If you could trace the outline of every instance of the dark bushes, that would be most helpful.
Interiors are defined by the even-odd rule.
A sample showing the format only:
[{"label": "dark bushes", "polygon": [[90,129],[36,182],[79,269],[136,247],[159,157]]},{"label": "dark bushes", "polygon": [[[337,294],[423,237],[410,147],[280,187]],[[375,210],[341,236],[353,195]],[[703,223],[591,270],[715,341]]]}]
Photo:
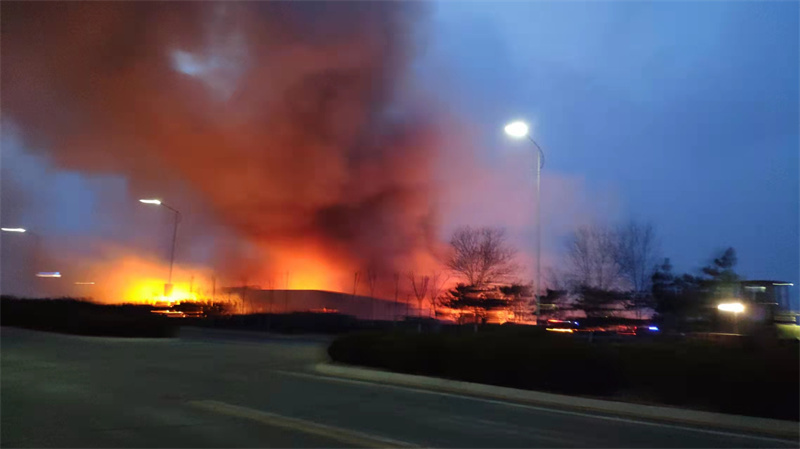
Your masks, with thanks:
[{"label": "dark bushes", "polygon": [[0,323],[4,326],[13,326],[46,331],[94,336],[137,337],[164,338],[177,336],[177,325],[167,318],[153,315],[150,307],[133,305],[104,305],[71,299],[21,299],[3,296],[0,300]]},{"label": "dark bushes", "polygon": [[798,386],[800,359],[796,342],[766,346],[742,344],[721,346],[703,342],[632,341],[623,343],[590,343],[586,340],[567,335],[556,335],[517,330],[498,332],[421,334],[394,332],[349,334],[340,337],[331,344],[328,352],[334,361],[413,374],[429,375],[459,380],[566,394],[635,398],[649,402],[696,407],[720,412],[798,420]]}]

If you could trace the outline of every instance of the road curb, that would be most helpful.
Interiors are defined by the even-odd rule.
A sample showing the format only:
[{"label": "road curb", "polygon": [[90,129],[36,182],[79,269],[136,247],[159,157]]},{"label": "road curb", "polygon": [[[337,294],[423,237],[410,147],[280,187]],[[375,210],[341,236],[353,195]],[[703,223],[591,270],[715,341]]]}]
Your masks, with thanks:
[{"label": "road curb", "polygon": [[330,376],[402,386],[504,401],[528,405],[543,406],[566,410],[602,413],[623,417],[687,425],[722,430],[744,432],[797,440],[799,433],[797,422],[700,411],[658,406],[653,406],[602,400],[547,393],[415,375],[406,374],[327,363],[319,363],[313,367],[317,373]]}]

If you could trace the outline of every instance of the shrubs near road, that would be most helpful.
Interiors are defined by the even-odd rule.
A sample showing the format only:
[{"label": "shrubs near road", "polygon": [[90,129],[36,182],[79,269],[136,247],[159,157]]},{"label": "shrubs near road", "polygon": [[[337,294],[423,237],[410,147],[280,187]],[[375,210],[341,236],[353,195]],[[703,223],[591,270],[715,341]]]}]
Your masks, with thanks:
[{"label": "shrubs near road", "polygon": [[528,331],[515,330],[468,334],[416,334],[396,332],[362,333],[341,336],[331,344],[328,352],[333,361],[400,372],[525,389],[691,407],[727,413],[798,420],[800,357],[796,340],[766,345],[747,340],[723,346],[706,342],[670,341],[591,342],[574,336],[545,334],[533,329]]},{"label": "shrubs near road", "polygon": [[131,305],[105,305],[71,299],[21,299],[10,297],[3,297],[0,301],[0,323],[4,326],[12,326],[38,330],[90,336],[139,337],[162,338],[177,336],[178,324],[166,318],[152,314],[150,307]]}]

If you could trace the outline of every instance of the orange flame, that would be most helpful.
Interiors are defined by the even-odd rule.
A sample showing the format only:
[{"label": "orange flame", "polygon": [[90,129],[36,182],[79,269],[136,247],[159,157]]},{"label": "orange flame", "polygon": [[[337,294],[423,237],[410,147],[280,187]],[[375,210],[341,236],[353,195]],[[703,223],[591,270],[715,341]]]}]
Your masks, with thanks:
[{"label": "orange flame", "polygon": [[170,304],[188,301],[196,301],[199,299],[197,294],[189,291],[189,285],[179,284],[173,284],[172,294],[165,297],[165,281],[162,279],[146,279],[132,282],[123,295],[124,302],[135,303],[147,303],[151,304],[166,303]]}]

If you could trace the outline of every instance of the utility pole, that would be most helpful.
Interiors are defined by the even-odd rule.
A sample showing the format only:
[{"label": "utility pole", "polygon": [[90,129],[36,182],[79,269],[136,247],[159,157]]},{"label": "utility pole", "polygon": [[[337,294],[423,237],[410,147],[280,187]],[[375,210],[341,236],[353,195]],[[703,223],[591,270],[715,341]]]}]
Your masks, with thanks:
[{"label": "utility pole", "polygon": [[285,313],[289,314],[289,280],[290,272],[288,271],[286,272],[285,283]]},{"label": "utility pole", "polygon": [[396,324],[398,312],[398,306],[399,286],[400,274],[398,273],[394,273],[395,287],[394,306],[393,315],[394,319],[393,320]]},{"label": "utility pole", "polygon": [[353,295],[352,295],[354,300],[357,294],[357,286],[359,279],[360,274],[358,270],[354,274],[354,278]]}]

